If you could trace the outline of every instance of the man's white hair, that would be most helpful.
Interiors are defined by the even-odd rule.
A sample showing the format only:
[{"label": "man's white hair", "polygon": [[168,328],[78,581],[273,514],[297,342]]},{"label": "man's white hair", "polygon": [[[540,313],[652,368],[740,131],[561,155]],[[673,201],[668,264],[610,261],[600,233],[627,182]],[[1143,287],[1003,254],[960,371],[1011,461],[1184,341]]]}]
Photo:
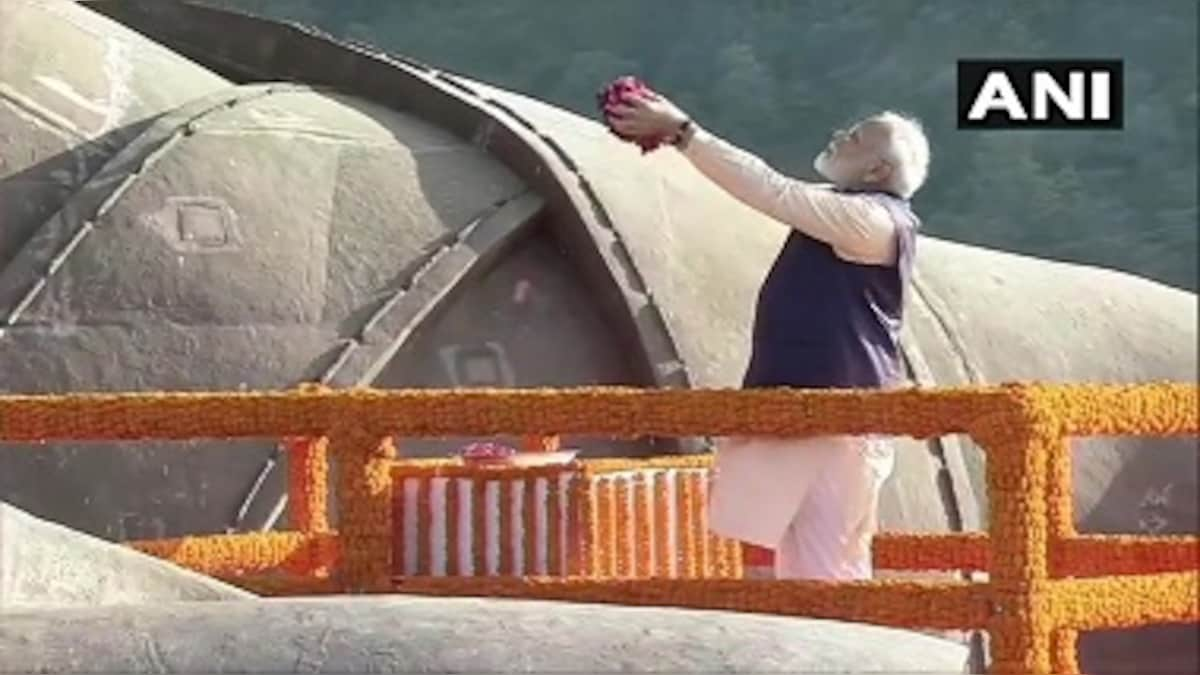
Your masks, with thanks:
[{"label": "man's white hair", "polygon": [[930,159],[930,146],[921,124],[915,117],[888,110],[872,116],[871,121],[885,125],[890,130],[888,143],[882,151],[885,158],[892,166],[892,173],[889,179],[889,188],[904,199],[911,198],[922,186],[927,178]]}]

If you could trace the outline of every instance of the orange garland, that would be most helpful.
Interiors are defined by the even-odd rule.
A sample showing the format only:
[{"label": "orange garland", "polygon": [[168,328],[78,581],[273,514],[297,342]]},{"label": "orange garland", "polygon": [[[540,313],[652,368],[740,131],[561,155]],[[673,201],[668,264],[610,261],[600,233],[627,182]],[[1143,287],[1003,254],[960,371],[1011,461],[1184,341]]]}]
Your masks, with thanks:
[{"label": "orange garland", "polygon": [[[682,591],[676,580],[653,580],[653,586],[604,583],[532,586],[501,580],[421,580],[432,585],[445,582],[447,591],[486,581],[488,595],[532,592],[644,602],[673,600],[788,613],[798,608],[860,620],[911,626],[933,613],[932,622],[946,628],[985,627],[991,634],[994,673],[1046,673],[1056,667],[1073,668],[1073,642],[1079,629],[1196,619],[1194,539],[1167,542],[1138,539],[1071,538],[1068,437],[1091,435],[1176,435],[1199,432],[1200,391],[1194,385],[1050,386],[1012,384],[999,387],[931,392],[661,391],[618,389],[381,392],[312,390],[237,394],[91,394],[64,396],[13,396],[0,398],[0,441],[183,439],[201,437],[236,438],[271,436],[331,437],[329,448],[338,458],[343,585],[347,590],[386,590],[391,523],[389,466],[394,453],[376,440],[391,434],[414,436],[571,433],[617,437],[714,435],[811,436],[878,432],[924,438],[951,433],[969,433],[987,449],[989,495],[993,505],[988,539],[990,582],[963,589],[943,586],[914,588],[912,593],[859,594],[861,587],[837,584],[825,592],[803,586],[806,594],[734,580],[727,588],[714,579]],[[214,537],[174,549],[139,544],[166,557],[175,555],[197,568],[232,567],[243,571],[270,564],[281,553],[262,553],[273,546],[251,540],[235,545]],[[1150,576],[1060,579],[1065,572],[1088,572],[1072,559],[1087,549],[1118,552],[1122,570],[1164,572]],[[678,496],[683,522],[703,522],[704,510],[692,481],[684,480]],[[950,617],[936,602],[952,597],[960,609],[986,597],[988,616]],[[315,492],[301,497],[296,520],[316,527]],[[709,555],[686,556],[688,574],[710,574]],[[710,542],[686,527],[684,552],[703,552]],[[553,509],[551,547],[558,543],[558,511]],[[1114,597],[1135,602],[1121,610]],[[363,425],[347,430],[347,419]]]},{"label": "orange garland", "polygon": [[[736,578],[742,576],[741,544],[706,531],[704,489],[709,479],[709,471],[686,468],[696,465],[690,461],[675,462],[686,470],[680,475],[682,495],[690,502],[681,521],[671,522],[670,483],[670,457],[646,461],[662,468],[658,470],[624,471],[624,467],[607,461],[604,465],[614,471],[606,475],[584,461],[553,467],[528,468],[399,461],[392,468],[397,529],[392,536],[397,542],[411,538],[403,513],[409,499],[416,499],[419,513],[416,528],[420,558],[415,575],[432,575],[433,552],[429,547],[434,511],[448,510],[445,547],[448,558],[454,555],[459,535],[453,515],[458,512],[457,505],[450,505],[454,492],[448,493],[445,504],[432,505],[430,481],[447,474],[462,475],[477,493],[475,501],[482,503],[488,485],[497,484],[499,496],[499,577],[534,573],[533,569],[516,569],[517,543],[513,543],[518,517],[527,519],[526,558],[531,559],[540,540],[533,525],[534,494],[526,494],[516,510],[509,509],[518,480],[523,484],[537,474],[551,477],[558,488],[552,493],[567,510],[569,536],[556,553],[565,551],[569,569],[550,573],[572,576],[667,577],[676,575],[672,558],[693,559],[699,576],[709,578]],[[496,510],[489,506],[486,511],[473,510],[474,537],[485,543],[496,524]],[[690,532],[682,546],[672,539]],[[394,556],[404,556],[403,546],[396,546]],[[565,495],[561,486],[563,477],[567,477]],[[416,490],[408,487],[415,480]],[[490,480],[503,475],[505,480]]]},{"label": "orange garland", "polygon": [[391,567],[392,508],[390,466],[396,455],[396,450],[390,439],[381,439],[357,428],[330,435],[330,448],[339,461],[340,530],[343,548],[342,578],[348,591],[365,591],[386,587]]},{"label": "orange garland", "polygon": [[127,542],[131,548],[207,575],[216,576],[234,576],[276,570],[283,570],[299,575],[324,575],[337,564],[340,552],[339,539],[336,533],[265,532],[261,533],[215,535],[156,540]]},{"label": "orange garland", "polygon": [[324,437],[315,439],[301,438],[289,438],[284,441],[288,454],[288,506],[293,529],[302,532],[324,532],[329,530],[327,497],[328,493],[328,462],[327,458],[328,440]]},{"label": "orange garland", "polygon": [[[1149,574],[1193,569],[1200,565],[1200,537],[1180,535],[1098,535],[1086,534],[1051,542],[1050,548],[1053,577],[1090,577],[1129,574]],[[873,563],[879,569],[945,571],[964,570],[981,571],[991,567],[988,534],[981,532],[931,534],[927,533],[903,534],[885,532],[876,536],[873,543]]]},{"label": "orange garland", "polygon": [[631,536],[630,530],[633,526],[633,522],[628,516],[631,497],[628,481],[613,479],[617,516],[615,529],[616,535],[616,545],[613,550],[616,560],[615,577],[622,578],[635,576],[636,570],[632,560],[634,554],[630,547],[629,543]]},{"label": "orange garland", "polygon": [[645,475],[639,473],[632,476],[633,490],[633,506],[635,533],[635,566],[633,572],[636,577],[643,578],[653,576],[653,549],[652,494]]},{"label": "orange garland", "polygon": [[1194,623],[1200,621],[1200,570],[1183,572],[1077,579],[1054,580],[1051,584],[1049,602],[1057,611],[1056,625],[1077,630],[1090,630],[1135,627],[1155,623]]},{"label": "orange garland", "polygon": [[[673,547],[671,546],[669,508],[668,475],[663,472],[653,472],[653,493],[652,497],[654,530],[654,551],[656,567],[651,574],[660,577],[672,577],[672,563]],[[680,525],[677,518],[675,524],[676,530]]]},{"label": "orange garland", "polygon": [[616,523],[621,519],[617,509],[617,501],[615,497],[615,488],[613,479],[603,479],[597,483],[597,533],[598,543],[597,569],[593,571],[597,576],[606,577],[617,576],[618,547],[616,546],[617,538],[617,528]]},{"label": "orange garland", "polygon": [[884,391],[865,391],[764,389],[743,391],[583,387],[568,389],[379,390],[363,388],[333,390],[322,387],[302,387],[294,390],[254,392],[89,393],[62,395],[11,395],[0,397],[0,439],[11,442],[180,440],[198,438],[321,437],[353,420],[366,435],[409,437],[576,434],[619,438],[760,435],[786,437],[884,433],[922,439],[957,433],[972,433],[977,420],[1004,410],[1020,416],[1020,406],[1035,398],[1044,401],[1050,413],[1060,419],[1062,435],[1176,435],[1196,432],[1200,390],[1193,384],[1169,382],[1137,385],[1063,385],[1007,384],[1002,386]]},{"label": "orange garland", "polygon": [[698,539],[696,531],[689,523],[697,522],[699,515],[695,510],[696,499],[694,498],[695,482],[692,477],[680,472],[677,476],[676,493],[678,520],[681,524],[680,549],[679,555],[683,566],[680,575],[685,578],[698,578],[701,574],[700,561],[696,555]]}]

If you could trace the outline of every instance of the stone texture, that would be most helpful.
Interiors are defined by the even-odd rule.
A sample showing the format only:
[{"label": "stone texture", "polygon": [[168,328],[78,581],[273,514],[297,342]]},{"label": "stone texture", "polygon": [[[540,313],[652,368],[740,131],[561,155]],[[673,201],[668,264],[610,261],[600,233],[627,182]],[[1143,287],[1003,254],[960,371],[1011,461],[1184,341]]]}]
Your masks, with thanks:
[{"label": "stone texture", "polygon": [[69,0],[5,0],[0,3],[0,41],[5,51],[0,63],[0,268],[51,215],[108,160],[157,116],[193,99],[227,86],[225,79],[128,29]]},{"label": "stone texture", "polygon": [[[0,502],[0,616],[0,625],[10,626],[8,614],[42,609],[41,617],[56,624],[62,608],[81,607],[103,612],[114,611],[116,606],[131,606],[128,612],[144,611],[144,606],[175,601],[205,601],[248,600],[256,597],[242,590],[119,545],[113,544],[34,517],[10,505]],[[9,656],[0,656],[0,671],[21,670]]]},{"label": "stone texture", "polygon": [[760,673],[767,672],[912,673],[962,673],[966,655],[961,645],[905,631],[824,621],[711,612],[501,600],[392,597],[267,600],[256,602],[166,604],[140,608],[21,613],[7,616],[0,625],[0,664],[7,670],[48,673],[117,672],[221,672],[266,673],[280,672],[563,673]]}]

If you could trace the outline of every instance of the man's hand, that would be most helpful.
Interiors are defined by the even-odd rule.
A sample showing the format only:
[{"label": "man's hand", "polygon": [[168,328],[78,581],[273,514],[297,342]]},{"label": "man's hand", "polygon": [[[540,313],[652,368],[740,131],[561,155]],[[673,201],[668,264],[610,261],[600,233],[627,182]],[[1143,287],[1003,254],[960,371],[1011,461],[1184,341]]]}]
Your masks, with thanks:
[{"label": "man's hand", "polygon": [[671,137],[679,131],[681,125],[689,119],[685,113],[662,95],[652,94],[647,97],[636,97],[624,104],[615,105],[611,110],[611,124],[617,131],[628,136],[647,137]]}]

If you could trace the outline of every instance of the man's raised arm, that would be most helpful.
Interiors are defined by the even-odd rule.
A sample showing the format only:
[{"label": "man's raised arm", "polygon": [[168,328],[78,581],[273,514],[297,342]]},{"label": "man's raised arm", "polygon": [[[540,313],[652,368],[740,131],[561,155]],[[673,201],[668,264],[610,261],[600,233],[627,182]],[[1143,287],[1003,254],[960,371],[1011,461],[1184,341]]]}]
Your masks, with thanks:
[{"label": "man's raised arm", "polygon": [[704,175],[728,193],[751,208],[833,246],[843,258],[865,264],[890,264],[895,258],[895,224],[886,209],[872,200],[836,192],[828,185],[808,182],[789,177],[775,170],[760,158],[692,124],[679,145],[680,151]]}]

